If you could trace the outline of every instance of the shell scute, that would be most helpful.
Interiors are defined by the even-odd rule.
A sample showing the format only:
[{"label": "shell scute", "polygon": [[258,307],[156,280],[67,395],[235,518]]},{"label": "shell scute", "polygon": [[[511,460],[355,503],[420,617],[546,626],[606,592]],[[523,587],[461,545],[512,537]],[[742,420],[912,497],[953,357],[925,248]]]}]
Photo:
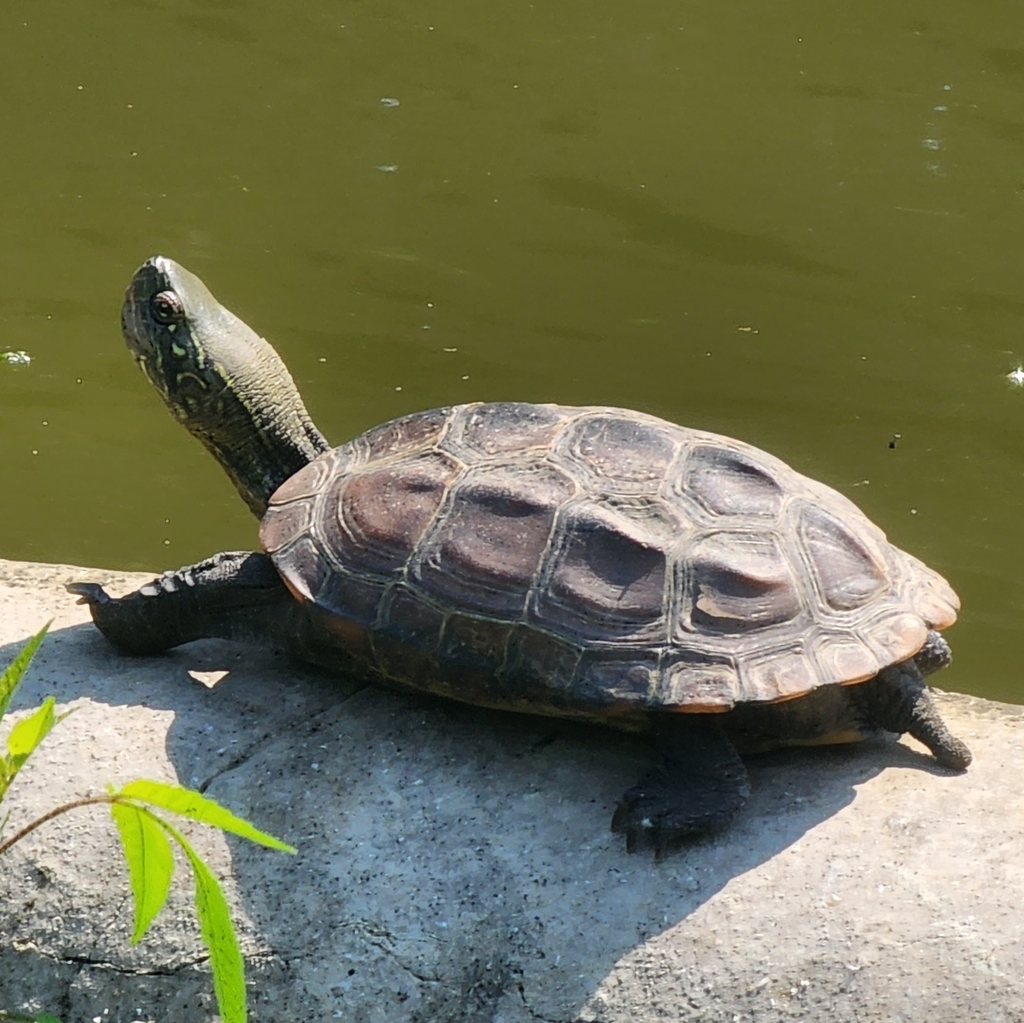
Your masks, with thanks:
[{"label": "shell scute", "polygon": [[868,531],[856,520],[848,517],[844,520],[817,506],[807,505],[801,509],[799,532],[824,600],[834,611],[851,611],[864,606],[879,594],[886,585],[889,574],[887,565],[868,536]]},{"label": "shell scute", "polygon": [[889,608],[888,612],[877,615],[862,631],[865,640],[875,652],[880,664],[887,665],[902,662],[921,649],[927,638],[927,627],[917,613]]},{"label": "shell scute", "polygon": [[663,705],[677,708],[682,711],[711,713],[724,712],[732,708],[742,697],[740,681],[735,665],[728,659],[710,656],[698,650],[682,649],[663,665],[659,698]]},{"label": "shell scute", "polygon": [[930,628],[940,630],[946,629],[956,621],[960,607],[960,600],[948,582],[936,572],[925,565],[913,556],[900,551],[902,566],[904,571],[913,584],[913,595],[910,604],[921,616]]},{"label": "shell scute", "polygon": [[449,408],[442,408],[412,414],[375,427],[363,434],[357,442],[365,461],[394,458],[429,449],[439,442],[447,427],[453,410]]},{"label": "shell scute", "polygon": [[508,454],[519,455],[528,450],[548,448],[565,422],[576,411],[559,406],[509,402],[500,402],[467,406],[460,409],[442,446],[453,453],[470,461]]},{"label": "shell scute", "polygon": [[331,575],[331,567],[310,535],[301,535],[285,548],[275,552],[275,563],[285,583],[299,600],[313,602],[326,581]]},{"label": "shell scute", "polygon": [[494,678],[504,665],[509,640],[514,626],[488,619],[465,615],[451,614],[446,621],[439,648],[439,656],[443,662],[456,668],[486,673]]},{"label": "shell scute", "polygon": [[373,637],[373,646],[377,665],[386,677],[422,689],[432,689],[438,674],[436,651],[444,624],[446,614],[401,584],[391,587],[382,603],[380,615]]},{"label": "shell scute", "polygon": [[607,412],[580,417],[567,431],[559,445],[573,464],[579,466],[601,489],[657,492],[673,459],[678,443],[677,434],[656,420],[650,421],[641,417],[629,418]]},{"label": "shell scute", "polygon": [[742,660],[740,666],[743,699],[747,701],[772,702],[789,699],[808,693],[819,684],[814,665],[801,644],[787,649],[761,651]]},{"label": "shell scute", "polygon": [[322,527],[326,543],[343,565],[362,572],[396,575],[402,571],[432,523],[451,484],[460,470],[452,460],[437,452],[425,452],[398,462],[376,463],[353,475],[343,485],[333,488],[327,497]]},{"label": "shell scute", "polygon": [[518,699],[542,706],[548,704],[568,706],[569,691],[577,670],[582,652],[580,647],[561,638],[528,626],[516,626],[509,637],[505,663],[499,675],[508,693]]},{"label": "shell scute", "polygon": [[654,501],[640,502],[582,500],[565,508],[558,543],[546,576],[536,595],[535,619],[546,627],[564,630],[572,635],[592,639],[630,638],[635,641],[666,637],[665,589],[669,571],[667,553],[679,530],[679,522],[667,508]]},{"label": "shell scute", "polygon": [[585,652],[582,656],[573,690],[574,696],[584,705],[608,705],[626,713],[650,706],[656,698],[658,678],[658,655],[656,651],[634,651],[622,652],[599,649]]},{"label": "shell scute", "polygon": [[521,615],[547,545],[558,508],[575,491],[575,483],[553,466],[525,464],[511,467],[503,465],[470,470],[452,491],[445,511],[422,546],[410,573],[417,585],[437,599],[465,610],[514,617]]},{"label": "shell scute", "polygon": [[680,474],[678,486],[681,492],[697,501],[705,510],[714,515],[752,516],[760,518],[777,519],[781,512],[786,491],[767,466],[747,453],[728,445],[703,443],[696,446],[688,452]]},{"label": "shell scute", "polygon": [[379,624],[391,635],[404,642],[432,652],[437,648],[446,617],[446,613],[402,583],[389,588],[381,606]]},{"label": "shell scute", "polygon": [[377,623],[382,601],[388,591],[387,583],[376,580],[369,580],[355,576],[349,572],[335,570],[328,574],[315,597],[317,605],[332,614],[372,627]]},{"label": "shell scute", "polygon": [[281,549],[298,536],[308,531],[313,521],[313,499],[291,501],[286,504],[270,504],[260,525],[260,543],[264,551],[271,554]]},{"label": "shell scute", "polygon": [[[285,504],[292,501],[313,498],[320,492],[328,481],[339,469],[339,454],[345,449],[337,449],[312,461],[288,479],[271,495],[269,503],[271,507]],[[342,453],[340,460],[345,465],[349,459]]]},{"label": "shell scute", "polygon": [[718,532],[703,536],[688,549],[685,564],[687,577],[681,624],[684,631],[710,635],[741,634],[787,624],[797,620],[804,608],[800,592],[778,541],[772,533],[738,532]]},{"label": "shell scute", "polygon": [[822,634],[815,638],[813,653],[823,683],[833,683],[848,684],[867,680],[875,676],[883,666],[868,646],[855,636],[840,634]]}]

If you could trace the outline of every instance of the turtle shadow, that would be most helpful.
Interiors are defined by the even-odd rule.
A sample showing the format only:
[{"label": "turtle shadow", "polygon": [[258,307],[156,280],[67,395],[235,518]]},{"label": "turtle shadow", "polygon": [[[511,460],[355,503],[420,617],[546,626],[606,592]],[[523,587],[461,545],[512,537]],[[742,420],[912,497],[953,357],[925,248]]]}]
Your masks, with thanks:
[{"label": "turtle shadow", "polygon": [[[858,788],[885,769],[943,770],[904,744],[874,740],[854,747],[814,747],[747,758],[753,792],[732,825],[720,834],[677,847],[658,860],[644,850],[631,855],[608,827],[618,799],[647,767],[649,741],[590,724],[490,711],[333,679],[271,652],[215,641],[195,643],[157,658],[120,656],[87,624],[56,631],[44,645],[16,701],[16,709],[34,706],[52,692],[63,703],[82,697],[110,707],[174,712],[163,742],[170,765],[182,785],[197,788],[300,850],[293,859],[229,837],[234,882],[250,926],[252,1019],[311,1018],[374,1004],[381,1018],[398,1020],[573,1019],[619,960],[645,941],[683,921],[735,878],[765,863],[854,802]],[[19,647],[0,646],[0,663],[8,663]],[[128,762],[130,778],[154,770]]]}]

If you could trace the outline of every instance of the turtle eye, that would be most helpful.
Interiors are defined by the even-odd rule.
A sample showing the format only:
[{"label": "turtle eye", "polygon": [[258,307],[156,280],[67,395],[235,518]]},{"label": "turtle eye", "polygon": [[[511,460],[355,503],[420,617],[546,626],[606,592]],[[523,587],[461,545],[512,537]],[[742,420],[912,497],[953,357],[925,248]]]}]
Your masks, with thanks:
[{"label": "turtle eye", "polygon": [[166,291],[156,295],[151,301],[151,308],[154,318],[161,324],[169,325],[178,322],[182,317],[183,312],[180,300],[174,292]]}]

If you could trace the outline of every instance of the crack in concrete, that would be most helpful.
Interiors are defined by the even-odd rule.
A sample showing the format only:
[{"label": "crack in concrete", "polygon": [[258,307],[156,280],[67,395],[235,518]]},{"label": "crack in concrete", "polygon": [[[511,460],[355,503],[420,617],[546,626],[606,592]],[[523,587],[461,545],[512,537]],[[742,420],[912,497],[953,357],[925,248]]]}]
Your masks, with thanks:
[{"label": "crack in concrete", "polygon": [[541,1014],[534,1010],[529,1004],[525,996],[522,986],[520,984],[519,991],[520,996],[524,1008],[529,1015],[531,1019],[538,1021],[538,1023],[566,1023],[566,1021],[552,1019]]},{"label": "crack in concrete", "polygon": [[82,956],[62,956],[56,957],[58,961],[83,967],[93,968],[127,976],[152,976],[173,977],[188,969],[201,965],[210,961],[208,956],[183,961],[180,965],[172,968],[150,967],[131,967],[119,965],[105,960],[97,960]]},{"label": "crack in concrete", "polygon": [[531,1019],[538,1021],[538,1023],[568,1023],[568,1021],[562,1020],[556,1020],[545,1016],[533,1009],[526,997],[525,986],[523,981],[524,973],[523,969],[517,965],[511,966],[511,972],[520,978],[516,983],[516,989],[520,997],[521,1003]]},{"label": "crack in concrete", "polygon": [[297,717],[292,721],[287,723],[279,730],[266,732],[247,746],[201,781],[196,790],[204,794],[213,782],[247,763],[268,746],[273,740],[282,738],[288,728],[295,727],[296,737],[304,728],[306,736],[314,734],[324,726],[319,721],[332,711],[365,690],[372,687],[372,682],[359,685],[351,692],[323,707],[306,717]]},{"label": "crack in concrete", "polygon": [[271,740],[279,737],[278,733],[268,731],[258,738],[202,781],[196,789],[201,793],[205,793],[210,785],[219,778],[245,764],[261,751],[268,746]]},{"label": "crack in concrete", "polygon": [[[385,927],[373,921],[363,919],[342,921],[332,930],[347,932],[362,940],[368,946],[374,948],[383,953],[404,971],[419,981],[426,984],[442,984],[451,982],[451,978],[417,971],[414,967],[409,965],[393,945],[401,941],[425,944],[442,941],[428,935],[421,937],[399,937]],[[288,963],[301,962],[320,953],[319,946],[309,948],[295,948],[286,953],[280,951],[272,953]]]},{"label": "crack in concrete", "polygon": [[178,965],[171,967],[135,967],[116,964],[104,959],[93,959],[85,955],[60,954],[40,948],[35,942],[18,942],[14,947],[19,953],[30,952],[42,959],[55,964],[62,964],[80,967],[90,967],[128,976],[175,976],[186,970],[209,962],[209,956],[199,956],[192,959],[182,960]]},{"label": "crack in concrete", "polygon": [[[391,959],[402,969],[421,982],[431,984],[445,983],[446,978],[419,972],[405,961],[401,955],[392,946],[402,939],[398,937],[386,927],[372,921],[361,919],[346,922],[343,928],[359,935],[366,943],[382,952]],[[425,936],[424,938],[408,938],[404,940],[425,942],[429,943]]]},{"label": "crack in concrete", "polygon": [[[150,976],[173,977],[185,971],[209,963],[209,955],[200,955],[182,960],[174,966],[130,966],[118,964],[105,959],[93,958],[87,955],[60,954],[44,950],[33,942],[23,942],[16,946],[17,951],[33,953],[48,962],[94,968],[128,976]],[[285,959],[278,950],[268,949],[242,954],[246,964],[257,966],[267,966],[277,962],[284,963]]]},{"label": "crack in concrete", "polygon": [[404,960],[398,953],[391,949],[380,943],[370,941],[368,943],[381,951],[396,963],[402,970],[421,982],[427,984],[440,984],[445,982],[445,978],[418,972]]}]

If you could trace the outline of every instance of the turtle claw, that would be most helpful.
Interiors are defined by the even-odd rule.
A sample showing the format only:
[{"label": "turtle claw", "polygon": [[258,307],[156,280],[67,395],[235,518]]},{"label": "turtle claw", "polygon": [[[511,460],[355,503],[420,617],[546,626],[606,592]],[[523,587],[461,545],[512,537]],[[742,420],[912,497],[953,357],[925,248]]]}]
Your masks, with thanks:
[{"label": "turtle claw", "polygon": [[617,808],[613,816],[611,828],[614,833],[624,834],[627,854],[633,854],[641,847],[654,849],[655,860],[660,860],[668,848],[678,842],[678,838],[650,817],[637,815],[635,807],[627,804],[628,796],[636,790],[631,790]]},{"label": "turtle claw", "polygon": [[140,591],[121,598],[111,597],[100,584],[88,582],[75,582],[64,585],[67,592],[78,597],[77,604],[88,606],[94,624],[112,645],[123,652],[135,654],[146,654],[160,652],[169,645],[161,640],[154,641],[150,624],[138,611],[140,600],[149,605],[152,601],[139,597]]},{"label": "turtle claw", "polygon": [[656,769],[643,778],[640,783],[625,793],[612,818],[612,831],[625,836],[627,853],[633,853],[640,847],[653,849],[656,861],[688,839],[694,839],[721,830],[731,821],[745,793],[737,792],[736,798],[729,800],[713,789],[706,793],[697,791],[683,779],[675,779]]},{"label": "turtle claw", "polygon": [[84,582],[67,583],[65,588],[70,594],[78,596],[77,605],[87,604],[89,607],[109,603],[113,600],[99,584]]}]

